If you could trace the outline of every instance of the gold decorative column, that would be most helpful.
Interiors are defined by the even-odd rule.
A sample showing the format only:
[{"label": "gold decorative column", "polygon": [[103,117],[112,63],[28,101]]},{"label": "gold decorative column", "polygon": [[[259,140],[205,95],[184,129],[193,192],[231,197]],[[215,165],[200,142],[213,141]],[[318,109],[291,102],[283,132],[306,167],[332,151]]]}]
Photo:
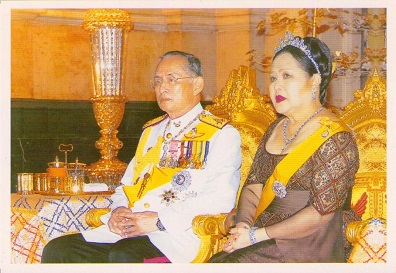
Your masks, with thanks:
[{"label": "gold decorative column", "polygon": [[90,32],[91,36],[92,62],[93,73],[94,95],[92,99],[94,114],[100,129],[101,137],[95,144],[96,148],[100,150],[101,157],[98,162],[92,164],[86,169],[90,182],[106,183],[110,189],[114,189],[120,182],[120,180],[127,166],[128,165],[117,158],[118,151],[123,147],[122,142],[117,138],[118,128],[122,120],[125,109],[125,102],[128,100],[124,94],[124,68],[127,32],[132,29],[132,25],[129,14],[125,11],[116,9],[92,9],[87,12],[82,27]]}]

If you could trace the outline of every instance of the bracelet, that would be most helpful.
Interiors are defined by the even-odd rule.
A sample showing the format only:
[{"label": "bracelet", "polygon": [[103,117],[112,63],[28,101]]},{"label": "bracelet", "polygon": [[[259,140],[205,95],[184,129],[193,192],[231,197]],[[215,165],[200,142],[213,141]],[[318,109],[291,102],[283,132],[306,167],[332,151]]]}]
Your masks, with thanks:
[{"label": "bracelet", "polygon": [[157,220],[156,224],[157,228],[161,231],[165,231],[166,230],[164,226],[162,224],[159,218],[157,218]]},{"label": "bracelet", "polygon": [[252,227],[251,229],[250,227],[249,236],[252,246],[253,245],[257,243],[257,240],[255,234],[254,235],[255,231],[259,228],[257,227]]}]

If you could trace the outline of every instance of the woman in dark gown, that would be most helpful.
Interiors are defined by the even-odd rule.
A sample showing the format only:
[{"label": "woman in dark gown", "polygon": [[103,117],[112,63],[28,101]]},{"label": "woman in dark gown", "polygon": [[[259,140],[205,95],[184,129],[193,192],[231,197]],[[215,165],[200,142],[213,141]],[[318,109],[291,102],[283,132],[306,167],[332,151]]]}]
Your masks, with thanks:
[{"label": "woman in dark gown", "polygon": [[344,230],[347,223],[360,218],[349,208],[351,191],[359,164],[358,150],[351,131],[329,110],[324,107],[328,84],[332,73],[332,60],[329,48],[318,39],[310,37],[303,38],[295,37],[287,32],[286,37],[276,49],[270,73],[270,98],[280,116],[268,129],[259,146],[249,174],[242,190],[238,205],[234,228],[230,232],[231,236],[223,247],[223,251],[213,256],[209,262],[256,262],[260,263],[271,262],[345,262],[349,246],[344,235]]}]

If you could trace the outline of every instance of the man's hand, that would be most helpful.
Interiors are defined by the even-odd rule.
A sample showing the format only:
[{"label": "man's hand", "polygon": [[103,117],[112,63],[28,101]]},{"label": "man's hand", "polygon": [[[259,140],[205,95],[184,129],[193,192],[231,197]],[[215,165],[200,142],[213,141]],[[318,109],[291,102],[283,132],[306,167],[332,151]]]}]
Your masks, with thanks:
[{"label": "man's hand", "polygon": [[154,212],[147,211],[145,212],[140,212],[132,213],[132,217],[131,217],[125,222],[128,224],[126,230],[120,235],[125,238],[143,235],[147,234],[154,231],[158,230],[157,226],[156,225],[158,218],[158,213]]},{"label": "man's hand", "polygon": [[133,217],[133,213],[132,212],[129,208],[125,207],[119,207],[115,209],[114,209],[108,222],[109,229],[114,233],[118,234],[122,236],[126,229],[129,224],[127,223],[128,219],[132,218]]},{"label": "man's hand", "polygon": [[120,207],[113,210],[112,214],[108,223],[109,229],[114,233],[118,234],[124,238],[132,237],[137,236],[144,235],[154,231],[158,229],[156,224],[158,217],[158,213],[154,212],[138,212],[134,213],[129,209],[125,207]]}]

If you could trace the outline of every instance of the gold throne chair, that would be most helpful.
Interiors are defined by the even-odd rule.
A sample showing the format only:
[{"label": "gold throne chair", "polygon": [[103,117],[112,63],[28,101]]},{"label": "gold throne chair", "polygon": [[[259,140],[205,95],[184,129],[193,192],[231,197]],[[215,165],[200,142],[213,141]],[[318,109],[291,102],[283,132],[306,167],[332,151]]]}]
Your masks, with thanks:
[{"label": "gold throne chair", "polygon": [[[240,66],[238,70],[233,70],[230,75],[225,87],[221,90],[220,94],[213,99],[213,104],[205,107],[215,115],[228,119],[233,126],[238,130],[241,136],[242,147],[241,185],[243,184],[248,174],[261,138],[268,127],[277,117],[276,112],[272,105],[268,96],[261,94],[256,87],[256,71],[244,66]],[[201,245],[198,254],[192,263],[202,263],[207,261],[213,255],[220,251],[228,233],[228,222],[234,215],[234,210],[230,213],[225,213],[217,215],[198,215],[193,221],[193,230],[201,238]],[[241,188],[240,186],[237,198],[238,201]]]},{"label": "gold throne chair", "polygon": [[375,70],[372,76],[369,77],[363,90],[357,90],[354,94],[355,100],[347,104],[340,117],[343,121],[353,128],[356,135],[356,141],[358,146],[360,159],[360,166],[355,178],[355,183],[352,196],[352,206],[362,216],[362,221],[351,223],[347,228],[347,238],[354,246],[347,262],[360,263],[376,262],[374,263],[386,262],[387,246],[386,236],[387,234],[386,225],[387,197],[386,186],[387,182],[386,169],[387,128],[386,119],[387,114],[386,107],[387,101],[386,86],[386,82]]}]

